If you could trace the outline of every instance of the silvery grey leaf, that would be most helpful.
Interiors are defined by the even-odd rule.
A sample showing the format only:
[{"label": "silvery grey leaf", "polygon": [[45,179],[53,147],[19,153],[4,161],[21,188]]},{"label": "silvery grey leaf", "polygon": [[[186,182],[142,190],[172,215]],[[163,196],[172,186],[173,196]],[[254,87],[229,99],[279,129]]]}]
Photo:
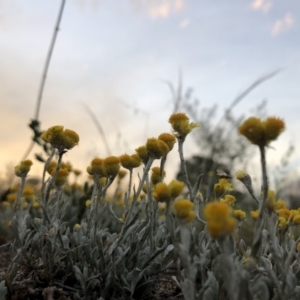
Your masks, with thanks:
[{"label": "silvery grey leaf", "polygon": [[186,278],[185,278],[183,282],[182,281],[181,286],[184,297],[185,300],[194,300],[195,298],[195,285],[190,279]]},{"label": "silvery grey leaf", "polygon": [[74,274],[76,278],[79,282],[81,286],[82,289],[85,290],[85,284],[84,277],[80,269],[75,264],[73,267]]},{"label": "silvery grey leaf", "polygon": [[0,283],[0,300],[4,300],[6,299],[7,289],[5,285],[5,281],[3,279]]},{"label": "silvery grey leaf", "polygon": [[208,277],[200,291],[200,295],[201,299],[206,300],[218,300],[218,294],[219,286],[217,281],[215,277],[212,272],[208,271],[210,272],[207,273]]},{"label": "silvery grey leaf", "polygon": [[66,235],[62,235],[63,246],[63,250],[64,248],[65,250],[70,248],[69,245],[69,239]]},{"label": "silvery grey leaf", "polygon": [[293,292],[297,285],[297,280],[291,268],[289,268],[286,276],[286,283],[288,287],[290,292]]}]

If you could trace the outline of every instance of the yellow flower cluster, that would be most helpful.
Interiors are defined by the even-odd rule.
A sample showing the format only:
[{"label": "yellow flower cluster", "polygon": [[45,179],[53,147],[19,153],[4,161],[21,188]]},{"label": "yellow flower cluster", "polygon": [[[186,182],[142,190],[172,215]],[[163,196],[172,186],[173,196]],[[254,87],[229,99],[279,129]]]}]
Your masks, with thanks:
[{"label": "yellow flower cluster", "polygon": [[66,149],[68,150],[73,148],[74,146],[78,145],[79,140],[79,136],[75,131],[68,129],[64,129],[64,126],[58,125],[51,127],[41,135],[41,139],[45,141],[46,143],[50,143],[53,147],[58,149],[60,152]]},{"label": "yellow flower cluster", "polygon": [[236,203],[236,198],[232,195],[225,195],[225,197],[220,199],[221,204],[222,203],[225,203],[229,205],[230,206],[234,206],[235,201]]},{"label": "yellow flower cluster", "polygon": [[[236,220],[232,216],[232,210],[230,206],[225,203],[219,202],[211,202],[206,205],[204,209],[204,216],[207,223],[207,229],[210,234],[213,238],[220,238],[232,233],[235,229],[236,225]],[[240,216],[238,213],[235,215]]]},{"label": "yellow flower cluster", "polygon": [[120,168],[120,161],[119,157],[114,156],[110,156],[104,159],[98,158],[97,157],[92,160],[90,164],[87,168],[87,172],[95,178],[93,179],[104,177],[114,178],[118,175]]},{"label": "yellow flower cluster", "polygon": [[159,202],[169,202],[173,200],[178,197],[181,193],[184,187],[184,182],[181,182],[176,180],[172,180],[168,185],[162,182],[157,183],[154,188],[153,192],[153,196],[156,201]]},{"label": "yellow flower cluster", "polygon": [[272,141],[276,140],[280,133],[285,129],[285,125],[283,120],[279,118],[275,117],[269,117],[264,121],[255,117],[251,117],[246,120],[239,126],[238,130],[240,134],[245,136],[249,141],[256,145],[263,146],[268,145]]},{"label": "yellow flower cluster", "polygon": [[131,170],[140,166],[142,162],[141,158],[136,154],[130,155],[126,154],[122,154],[124,155],[119,156],[120,162],[122,166],[123,167],[129,170]]},{"label": "yellow flower cluster", "polygon": [[194,206],[194,205],[190,200],[186,199],[178,199],[180,200],[176,200],[173,204],[173,211],[175,216],[182,221],[186,222],[190,222],[194,220],[195,216],[195,211],[193,210]]},{"label": "yellow flower cluster", "polygon": [[225,192],[232,191],[233,189],[232,185],[230,181],[224,178],[219,179],[219,182],[214,185],[214,190],[217,197],[218,197],[222,196]]}]

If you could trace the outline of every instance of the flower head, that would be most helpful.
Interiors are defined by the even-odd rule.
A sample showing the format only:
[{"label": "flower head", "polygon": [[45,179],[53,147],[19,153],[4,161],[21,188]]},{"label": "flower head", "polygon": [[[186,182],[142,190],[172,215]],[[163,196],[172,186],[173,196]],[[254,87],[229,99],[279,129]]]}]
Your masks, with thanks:
[{"label": "flower head", "polygon": [[232,191],[233,189],[232,185],[230,181],[224,178],[220,178],[218,183],[214,185],[214,190],[216,194],[216,196],[220,196],[224,194],[224,193],[228,191]]},{"label": "flower head", "polygon": [[169,149],[170,152],[173,148],[175,143],[176,143],[176,139],[174,135],[167,133],[163,133],[158,136],[159,141],[160,140],[161,140],[166,143]]},{"label": "flower head", "polygon": [[285,129],[285,125],[283,120],[279,118],[275,117],[270,117],[263,121],[261,119],[254,117],[250,117],[241,124],[238,129],[240,134],[244,135],[249,141],[256,145],[262,146],[266,146],[272,141],[276,140],[280,133]]},{"label": "flower head", "polygon": [[232,211],[230,207],[227,204],[215,201],[207,204],[204,209],[204,216],[207,223],[207,228],[210,234],[214,238],[219,238],[229,234],[233,232],[235,228],[236,224],[235,219],[231,217]]},{"label": "flower head", "polygon": [[125,168],[129,170],[131,170],[140,166],[142,162],[141,158],[136,154],[131,155],[125,154],[124,154],[119,157],[121,165]]},{"label": "flower head", "polygon": [[169,183],[168,187],[170,191],[171,197],[174,199],[178,197],[182,192],[184,188],[185,183],[180,181],[174,180],[173,180]]},{"label": "flower head", "polygon": [[67,180],[67,178],[69,174],[68,170],[64,168],[60,168],[57,173],[55,180],[55,185],[60,187],[61,186],[65,184]]},{"label": "flower head", "polygon": [[234,206],[235,200],[236,202],[236,198],[232,195],[225,195],[225,197],[220,199],[220,202],[225,203],[230,206]]},{"label": "flower head", "polygon": [[233,211],[233,215],[237,220],[242,221],[244,221],[246,218],[246,213],[244,211],[240,210],[235,210]]},{"label": "flower head", "polygon": [[141,146],[136,149],[135,150],[137,154],[145,165],[146,165],[149,159],[149,154],[148,154],[146,146]]},{"label": "flower head", "polygon": [[146,147],[147,151],[149,156],[153,157],[155,159],[159,159],[170,151],[169,148],[166,143],[161,140],[154,138],[150,138],[147,140]]},{"label": "flower head", "polygon": [[192,122],[189,122],[189,118],[183,113],[175,113],[170,116],[169,121],[174,131],[176,137],[179,138],[183,139],[194,129],[200,127],[200,125],[196,123]]},{"label": "flower head", "polygon": [[15,175],[19,177],[26,177],[28,173],[29,172],[32,165],[33,164],[31,160],[28,159],[26,160],[21,161],[21,163],[15,167]]},{"label": "flower head", "polygon": [[187,222],[191,222],[195,217],[195,213],[193,209],[194,207],[194,205],[190,200],[186,199],[179,199],[181,200],[176,200],[173,204],[173,210],[176,217],[181,220]]},{"label": "flower head", "polygon": [[106,177],[107,175],[106,170],[104,164],[104,160],[96,157],[91,161],[90,166],[87,167],[87,171],[90,175],[98,177]]},{"label": "flower head", "polygon": [[154,167],[150,170],[152,171],[151,176],[151,182],[154,186],[155,185],[161,181],[166,175],[166,173],[164,169],[162,173],[162,178],[160,178],[160,171],[161,171],[160,167]]},{"label": "flower head", "polygon": [[285,128],[285,124],[283,120],[279,118],[275,117],[268,117],[266,120],[264,126],[265,124],[265,137],[268,142],[272,141],[277,139],[277,138]]},{"label": "flower head", "polygon": [[171,195],[170,191],[168,187],[165,183],[160,182],[156,184],[153,192],[153,196],[156,201],[161,202],[169,202],[171,199]]},{"label": "flower head", "polygon": [[75,131],[68,129],[64,130],[64,126],[58,125],[51,127],[41,135],[41,139],[45,141],[46,143],[50,143],[53,147],[59,149],[57,150],[62,151],[65,149],[69,150],[70,149],[77,145],[78,145],[79,140],[79,136]]},{"label": "flower head", "polygon": [[255,210],[257,211],[251,211],[250,214],[253,220],[257,220],[259,216],[259,210]]},{"label": "flower head", "polygon": [[106,172],[107,175],[113,178],[115,178],[118,174],[120,167],[120,161],[118,157],[114,156],[109,156],[103,160],[103,164],[105,168]]}]

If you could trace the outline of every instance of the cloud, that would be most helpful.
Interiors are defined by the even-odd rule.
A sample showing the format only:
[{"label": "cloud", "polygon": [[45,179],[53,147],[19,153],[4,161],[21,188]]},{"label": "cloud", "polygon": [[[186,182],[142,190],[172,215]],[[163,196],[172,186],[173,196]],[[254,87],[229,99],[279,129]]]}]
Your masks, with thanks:
[{"label": "cloud", "polygon": [[186,4],[186,0],[142,0],[137,2],[136,0],[132,0],[131,2],[139,11],[143,11],[147,13],[147,15],[154,19],[159,18],[167,18],[171,15],[179,12],[182,11]]},{"label": "cloud", "polygon": [[253,2],[251,4],[252,9],[255,10],[259,10],[265,13],[266,13],[270,10],[273,5],[273,4],[271,0],[253,0]]},{"label": "cloud", "polygon": [[183,29],[189,26],[190,24],[190,20],[189,19],[185,19],[181,21],[179,25],[180,28]]},{"label": "cloud", "polygon": [[295,22],[295,21],[291,13],[286,13],[284,17],[282,19],[278,19],[274,24],[272,28],[271,34],[274,36],[278,35],[279,34],[292,28]]}]

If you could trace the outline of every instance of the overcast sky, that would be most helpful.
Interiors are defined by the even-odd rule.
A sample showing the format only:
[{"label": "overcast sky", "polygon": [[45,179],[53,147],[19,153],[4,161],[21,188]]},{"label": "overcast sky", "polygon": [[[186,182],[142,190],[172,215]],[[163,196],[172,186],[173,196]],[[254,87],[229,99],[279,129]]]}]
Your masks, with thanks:
[{"label": "overcast sky", "polygon": [[[163,80],[177,83],[179,69],[182,70],[184,87],[193,87],[195,95],[201,100],[201,108],[218,104],[220,113],[241,92],[257,79],[279,68],[283,68],[281,73],[255,90],[235,108],[234,113],[249,115],[251,109],[264,99],[268,99],[268,114],[284,117],[288,129],[274,145],[274,150],[270,158],[271,163],[276,162],[276,157],[280,156],[290,141],[299,146],[300,110],[299,88],[300,70],[300,0],[218,0],[67,0],[46,83],[40,114],[43,129],[59,124],[78,132],[81,138],[80,145],[66,155],[75,167],[85,168],[95,156],[105,157],[106,151],[97,130],[83,106],[87,105],[94,112],[105,131],[114,155],[133,152],[135,148],[145,143],[147,137],[152,137],[171,130],[167,121],[173,109],[170,92]],[[33,117],[41,75],[60,5],[60,0],[0,0],[0,102],[1,106],[0,149],[0,171],[4,170],[8,163],[16,164],[25,152],[32,134],[27,125]],[[197,151],[191,137],[186,143],[187,155]],[[297,149],[293,158],[296,167],[299,160]],[[40,151],[36,146],[33,153]]]}]

